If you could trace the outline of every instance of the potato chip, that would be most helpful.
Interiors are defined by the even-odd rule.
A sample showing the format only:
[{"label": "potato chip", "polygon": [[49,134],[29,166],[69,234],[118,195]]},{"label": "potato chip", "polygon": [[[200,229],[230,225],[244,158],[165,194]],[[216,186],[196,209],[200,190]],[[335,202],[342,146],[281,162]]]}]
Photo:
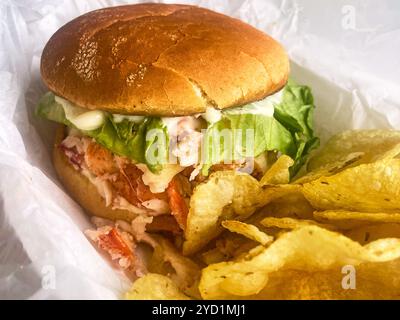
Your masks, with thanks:
[{"label": "potato chip", "polygon": [[252,240],[239,234],[226,231],[219,236],[216,240],[215,244],[217,249],[223,254],[225,258],[224,261],[231,259],[234,259],[243,253],[246,252],[260,244]]},{"label": "potato chip", "polygon": [[[356,268],[363,267],[368,271],[380,263],[380,270],[384,270],[387,264],[383,263],[392,261],[400,257],[400,239],[382,239],[364,246],[340,234],[315,226],[304,226],[285,233],[268,247],[259,246],[255,248],[239,260],[219,263],[211,265],[203,269],[199,287],[201,295],[204,299],[235,299],[241,297],[247,298],[262,292],[269,292],[270,284],[283,289],[289,280],[286,276],[292,272],[308,273],[312,278],[314,273],[331,271],[334,275],[342,266],[350,265]],[[396,268],[397,274],[388,274],[383,281],[387,286],[391,286],[399,294],[400,282],[393,284],[392,278],[390,283],[385,282],[393,275],[399,275]],[[279,271],[278,279],[270,283],[270,278]],[[329,286],[325,287],[315,287],[319,290],[329,290]],[[375,278],[369,278],[369,284],[373,285]]]},{"label": "potato chip", "polygon": [[243,220],[250,216],[255,210],[276,198],[294,191],[299,190],[300,186],[292,185],[268,185],[261,188],[259,182],[250,175],[233,171],[220,171],[212,174],[207,182],[201,184],[196,187],[190,200],[190,206],[185,234],[185,241],[183,245],[183,251],[185,255],[189,255],[199,250],[222,231],[221,221],[233,219],[238,220]]},{"label": "potato chip", "polygon": [[299,219],[289,218],[287,217],[283,218],[269,217],[265,217],[260,223],[266,227],[273,227],[285,229],[294,229],[300,227],[308,226],[313,225],[319,226],[319,227],[331,230],[336,230],[337,228],[335,226],[327,224],[322,224],[317,222],[313,220]]},{"label": "potato chip", "polygon": [[358,152],[352,153],[339,160],[330,163],[323,167],[319,168],[307,173],[303,176],[299,177],[295,176],[293,183],[299,184],[303,184],[317,179],[321,177],[327,177],[333,175],[342,171],[346,168],[352,165],[362,158],[363,153]]},{"label": "potato chip", "polygon": [[267,228],[260,222],[267,217],[291,217],[297,219],[308,219],[313,217],[313,213],[315,210],[305,198],[299,186],[295,184],[294,188],[290,185],[280,185],[280,187],[286,189],[280,191],[274,199],[245,220],[243,222],[254,225],[255,226],[262,231],[274,237],[282,231],[275,228]]},{"label": "potato chip", "polygon": [[352,158],[358,159],[350,164],[356,165],[375,162],[380,160],[393,158],[399,154],[400,154],[400,131],[382,130],[351,130],[333,136],[319,152],[309,160],[307,167],[309,172],[336,162],[341,162],[345,159],[349,160]]},{"label": "potato chip", "polygon": [[268,170],[264,175],[260,181],[260,185],[275,184],[288,184],[290,180],[290,174],[289,169],[294,163],[293,159],[286,155],[281,155],[277,160]]},{"label": "potato chip", "polygon": [[400,131],[380,130],[353,130],[344,132],[333,137],[329,140],[325,146],[310,159],[307,165],[307,170],[311,172],[299,178],[296,177],[295,182],[301,184],[309,182],[322,177],[326,177],[340,172],[347,168],[375,162],[380,160],[393,158],[400,154]]},{"label": "potato chip", "polygon": [[190,298],[181,292],[178,288],[170,278],[161,274],[149,273],[143,277],[138,279],[134,282],[132,287],[125,295],[125,299],[130,300],[189,300]]},{"label": "potato chip", "polygon": [[259,230],[256,226],[238,221],[230,220],[226,220],[222,222],[222,226],[232,232],[234,232],[242,235],[265,246],[273,241],[273,237],[270,236],[263,232]]},{"label": "potato chip", "polygon": [[379,224],[365,225],[359,226],[350,230],[345,231],[344,235],[360,243],[361,244],[365,244],[374,241],[378,239],[389,238],[400,238],[400,224],[394,223],[381,223]]},{"label": "potato chip", "polygon": [[164,238],[159,236],[157,240],[162,250],[164,257],[164,261],[168,262],[172,267],[175,271],[175,273],[170,274],[170,276],[182,291],[191,296],[195,297],[198,295],[197,284],[200,274],[200,270],[199,266],[190,259],[184,256],[175,248],[171,242]]},{"label": "potato chip", "polygon": [[302,191],[302,186],[295,184],[283,184],[277,185],[267,184],[269,185],[264,185],[261,187],[262,193],[262,198],[268,198],[268,201],[264,201],[267,203],[285,196],[293,194],[296,194]]},{"label": "potato chip", "polygon": [[314,208],[326,210],[340,209],[353,211],[368,212],[400,212],[400,159],[388,159],[369,164],[365,164],[350,168],[332,176],[327,177],[323,177],[303,185],[303,192],[305,196]]},{"label": "potato chip", "polygon": [[306,199],[300,189],[298,189],[293,192],[273,200],[261,209],[260,210],[263,214],[264,217],[268,216],[279,217],[288,217],[304,219],[308,219],[313,218],[313,213],[315,210]]},{"label": "potato chip", "polygon": [[[292,215],[296,217],[312,217],[312,213],[315,209],[310,206],[309,202],[305,198],[302,192],[302,186],[295,184],[280,184],[278,185],[266,185],[262,186],[261,198],[262,200],[262,207],[259,211],[263,212],[265,216],[272,216],[270,215],[283,216]],[[251,222],[249,223],[256,224]],[[258,216],[264,215],[262,214]]]},{"label": "potato chip", "polygon": [[151,234],[146,236],[150,241],[146,241],[154,248],[153,253],[148,264],[148,270],[153,273],[158,273],[164,275],[168,275],[178,287],[182,291],[192,297],[199,297],[197,286],[200,275],[200,267],[193,261],[187,257],[183,256],[181,252],[178,251],[172,243],[160,235]]},{"label": "potato chip", "polygon": [[[340,266],[328,270],[309,272],[302,270],[285,270],[269,273],[268,285],[261,290],[259,294],[243,297],[244,299],[295,300],[331,300],[378,299],[399,299],[399,281],[395,279],[400,279],[400,259],[382,263],[364,263],[357,266],[354,270],[351,266]],[[355,271],[354,281],[349,277],[351,270]]]},{"label": "potato chip", "polygon": [[350,229],[355,227],[361,225],[368,223],[400,223],[400,213],[375,213],[361,212],[338,210],[339,211],[328,210],[326,211],[318,211],[314,212],[314,216],[316,220],[323,222],[331,223],[337,226],[341,229]]}]

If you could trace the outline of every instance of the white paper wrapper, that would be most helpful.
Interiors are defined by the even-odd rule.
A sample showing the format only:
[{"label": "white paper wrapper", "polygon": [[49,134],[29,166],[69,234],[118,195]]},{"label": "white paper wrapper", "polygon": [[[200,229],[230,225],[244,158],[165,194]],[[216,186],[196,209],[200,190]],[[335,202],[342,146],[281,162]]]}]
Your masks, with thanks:
[{"label": "white paper wrapper", "polygon": [[[112,299],[120,297],[129,286],[129,282],[108,263],[93,247],[82,233],[90,223],[80,208],[61,188],[51,164],[50,151],[54,134],[54,124],[33,117],[33,111],[39,98],[46,90],[40,79],[39,66],[42,49],[52,34],[65,23],[83,13],[102,7],[128,3],[123,1],[66,1],[52,0],[32,1],[28,0],[6,1],[0,3],[0,169],[0,299],[15,298],[52,299]],[[189,2],[237,17],[272,35],[286,47],[292,62],[292,76],[299,82],[312,87],[317,107],[315,115],[316,128],[323,142],[333,133],[352,128],[400,128],[400,87],[398,83],[400,67],[399,55],[400,49],[400,3],[396,1],[324,1],[227,1],[193,1]]]}]

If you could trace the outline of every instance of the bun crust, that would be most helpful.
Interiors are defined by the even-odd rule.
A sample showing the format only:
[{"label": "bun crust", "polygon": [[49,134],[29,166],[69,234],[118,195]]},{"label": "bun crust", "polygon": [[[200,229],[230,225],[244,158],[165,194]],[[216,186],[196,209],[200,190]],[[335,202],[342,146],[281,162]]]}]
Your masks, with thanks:
[{"label": "bun crust", "polygon": [[209,105],[221,109],[242,105],[265,97],[277,91],[285,85],[289,71],[289,61],[284,49],[269,36],[241,21],[209,10],[187,5],[147,4],[138,4],[107,8],[90,12],[71,21],[58,30],[47,43],[42,54],[41,65],[42,78],[51,91],[80,106],[90,109],[101,109],[116,113],[144,115],[177,116],[204,112]]},{"label": "bun crust", "polygon": [[130,221],[136,217],[136,215],[130,211],[118,209],[114,210],[110,207],[106,207],[104,198],[102,198],[97,189],[87,178],[74,169],[63,152],[59,147],[59,145],[65,137],[65,127],[61,125],[57,131],[53,153],[53,163],[60,180],[67,190],[69,195],[77,202],[91,215],[113,220],[123,220]]}]

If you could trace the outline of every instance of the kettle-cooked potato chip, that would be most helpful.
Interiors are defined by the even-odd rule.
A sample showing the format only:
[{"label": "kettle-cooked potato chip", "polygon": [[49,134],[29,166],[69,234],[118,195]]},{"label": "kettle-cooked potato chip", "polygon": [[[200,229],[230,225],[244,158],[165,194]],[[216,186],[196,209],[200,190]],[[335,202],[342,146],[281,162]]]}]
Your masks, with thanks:
[{"label": "kettle-cooked potato chip", "polygon": [[[306,272],[311,276],[320,272],[338,272],[342,266],[350,265],[356,268],[375,268],[379,264],[379,270],[385,270],[386,264],[400,257],[400,239],[381,239],[364,246],[338,233],[315,226],[308,226],[298,228],[284,234],[268,247],[259,246],[250,251],[248,255],[239,260],[219,263],[211,265],[203,269],[199,287],[203,299],[229,299],[244,298],[258,294],[262,291],[269,291],[269,285],[277,286],[276,280],[270,283],[270,277],[279,272],[279,284],[283,290],[290,280],[289,275],[293,272]],[[396,272],[385,276],[385,281],[392,281],[387,284],[398,295],[400,292],[400,281],[394,283],[390,276],[398,276],[399,272],[397,268],[390,271]],[[375,279],[370,277],[369,282],[372,290],[378,290],[374,285]],[[329,286],[317,289],[320,290],[330,290]]]},{"label": "kettle-cooked potato chip", "polygon": [[349,167],[355,163],[362,158],[363,154],[362,152],[355,152],[349,154],[338,160],[334,162],[331,162],[323,167],[321,167],[309,172],[306,174],[299,177],[295,177],[293,183],[300,184],[304,184],[312,181],[317,179],[321,177],[327,177],[335,174],[340,172]]},{"label": "kettle-cooked potato chip", "polygon": [[225,258],[223,261],[225,261],[237,258],[240,255],[247,252],[259,244],[259,243],[252,240],[237,233],[233,233],[228,231],[225,231],[216,239],[215,244],[217,249],[223,254]]},{"label": "kettle-cooked potato chip", "polygon": [[265,246],[273,241],[273,237],[272,237],[265,233],[259,230],[256,226],[238,221],[230,220],[226,220],[222,222],[222,226],[232,232],[234,232],[242,235]]},{"label": "kettle-cooked potato chip", "polygon": [[264,175],[260,181],[260,185],[275,184],[288,184],[290,180],[290,173],[289,169],[294,163],[293,159],[286,155],[281,155],[277,160],[269,169]]},{"label": "kettle-cooked potato chip", "polygon": [[224,220],[244,220],[254,213],[256,209],[279,197],[301,190],[301,186],[297,185],[266,185],[261,187],[259,182],[250,175],[233,171],[220,171],[212,174],[207,182],[201,184],[196,187],[190,200],[190,206],[185,233],[185,241],[183,245],[183,253],[188,256],[199,250],[223,230],[221,223]]},{"label": "kettle-cooked potato chip", "polygon": [[190,200],[190,206],[185,234],[185,241],[183,245],[183,252],[187,255],[193,253],[201,248],[221,232],[223,229],[220,225],[222,220],[230,219],[242,216],[242,218],[246,217],[253,213],[257,207],[261,205],[261,189],[258,181],[249,175],[232,171],[220,171],[211,175],[208,181],[196,187]]},{"label": "kettle-cooked potato chip", "polygon": [[242,297],[246,299],[269,300],[277,299],[280,300],[312,300],[344,300],[367,299],[399,299],[399,282],[395,279],[400,279],[400,261],[398,259],[393,261],[380,263],[364,263],[359,265],[353,269],[351,265],[339,266],[328,270],[308,272],[304,270],[283,270],[271,273],[268,280],[268,285],[256,295]]},{"label": "kettle-cooked potato chip", "polygon": [[147,268],[149,272],[158,274],[167,275],[171,278],[180,290],[191,297],[198,297],[199,293],[197,287],[200,274],[200,267],[193,261],[190,258],[183,256],[181,252],[167,239],[160,235],[153,234],[151,235],[147,234],[146,237],[147,241],[146,242],[152,246],[154,250],[147,264]]},{"label": "kettle-cooked potato chip", "polygon": [[332,137],[309,161],[306,168],[310,172],[294,181],[301,184],[309,182],[322,177],[326,177],[342,171],[347,168],[356,166],[363,164],[373,163],[380,160],[393,158],[400,154],[400,131],[380,130],[351,130],[339,134]]},{"label": "kettle-cooked potato chip", "polygon": [[149,273],[143,277],[138,279],[133,283],[132,287],[125,295],[125,299],[130,300],[190,300],[190,298],[181,292],[171,279],[169,277],[159,274]]},{"label": "kettle-cooked potato chip", "polygon": [[387,159],[368,164],[363,164],[356,167],[349,168],[337,174],[327,177],[322,177],[318,179],[304,184],[303,189],[304,195],[314,208],[325,210],[332,210],[339,209],[364,212],[400,212],[400,159]]},{"label": "kettle-cooked potato chip", "polygon": [[332,225],[319,223],[313,220],[300,219],[296,219],[287,217],[280,218],[274,217],[265,217],[260,223],[266,227],[274,227],[284,229],[294,229],[300,227],[308,226],[312,225],[319,226],[319,227],[331,230],[336,230],[337,228],[336,227]]},{"label": "kettle-cooked potato chip", "polygon": [[318,211],[314,212],[314,216],[316,220],[327,223],[331,223],[343,230],[347,229],[351,229],[357,226],[374,223],[400,223],[400,213],[382,213],[376,212],[372,213],[368,212],[360,212],[340,210],[329,210],[325,211]]},{"label": "kettle-cooked potato chip", "polygon": [[400,223],[379,223],[377,224],[361,225],[350,230],[346,230],[344,233],[346,236],[360,243],[361,244],[365,244],[379,239],[388,238],[400,238]]},{"label": "kettle-cooked potato chip", "polygon": [[304,219],[309,219],[313,218],[313,213],[315,210],[306,199],[301,191],[301,188],[299,188],[290,193],[286,193],[281,197],[275,199],[270,202],[259,211],[264,212],[264,216],[283,217],[288,217]]},{"label": "kettle-cooked potato chip", "polygon": [[319,152],[310,159],[307,166],[309,171],[313,171],[317,169],[336,162],[341,161],[351,154],[357,154],[362,155],[352,164],[357,165],[365,163],[372,163],[380,160],[393,158],[400,153],[400,131],[382,130],[353,130],[343,132],[332,137]]}]

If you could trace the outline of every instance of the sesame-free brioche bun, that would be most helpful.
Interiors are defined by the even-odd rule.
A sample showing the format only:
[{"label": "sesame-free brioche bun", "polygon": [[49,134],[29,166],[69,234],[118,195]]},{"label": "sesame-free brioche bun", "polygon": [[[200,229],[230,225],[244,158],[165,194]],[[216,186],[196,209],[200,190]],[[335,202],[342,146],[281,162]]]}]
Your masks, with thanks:
[{"label": "sesame-free brioche bun", "polygon": [[65,137],[65,126],[61,125],[57,130],[53,152],[53,163],[61,182],[67,190],[69,195],[91,215],[113,220],[123,220],[130,221],[136,217],[136,215],[128,210],[112,209],[111,206],[106,206],[105,200],[101,196],[94,184],[93,184],[83,175],[73,167],[59,146],[62,141]]},{"label": "sesame-free brioche bun", "polygon": [[66,24],[53,35],[44,48],[41,61],[41,72],[43,80],[51,91],[80,106],[90,109],[100,109],[116,113],[161,116],[178,116],[204,112],[208,106],[222,109],[245,104],[265,97],[279,90],[287,82],[289,70],[289,61],[284,49],[271,37],[241,21],[206,9],[187,5],[149,4],[138,4],[107,8],[90,12],[79,17]]}]

